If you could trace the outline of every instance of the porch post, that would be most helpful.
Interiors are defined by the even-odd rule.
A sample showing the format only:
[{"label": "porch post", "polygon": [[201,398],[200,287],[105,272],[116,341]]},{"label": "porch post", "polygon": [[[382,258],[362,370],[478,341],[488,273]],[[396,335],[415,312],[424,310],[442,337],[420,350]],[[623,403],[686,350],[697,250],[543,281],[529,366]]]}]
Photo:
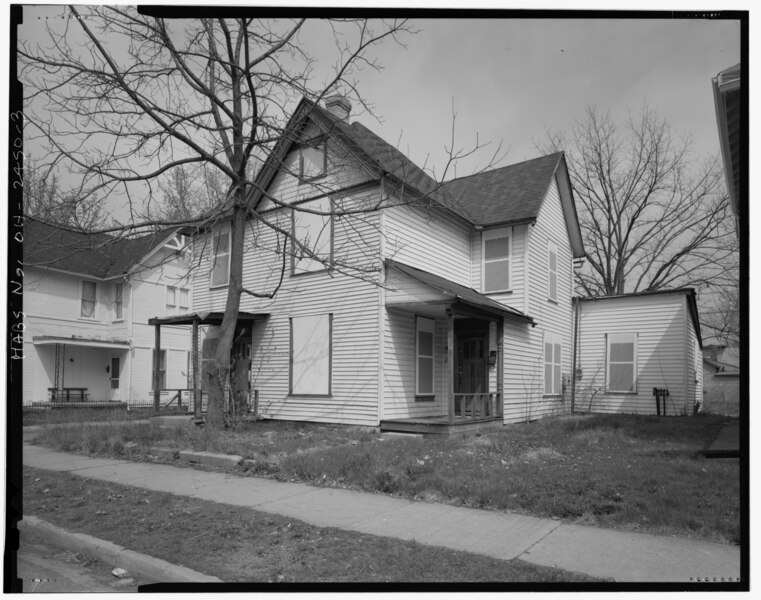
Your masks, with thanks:
[{"label": "porch post", "polygon": [[199,386],[200,378],[199,380],[198,339],[198,319],[194,317],[192,328],[192,361],[193,383],[193,398],[194,414],[195,418],[201,418],[201,407],[202,401]]},{"label": "porch post", "polygon": [[155,338],[153,362],[153,384],[154,406],[154,413],[158,415],[160,408],[160,375],[159,371],[160,359],[160,351],[161,347],[160,342],[160,326],[157,322],[155,325]]},{"label": "porch post", "polygon": [[504,352],[503,348],[504,344],[504,319],[500,319],[497,323],[497,390],[498,396],[496,400],[495,412],[495,416],[503,417],[504,395]]},{"label": "porch post", "polygon": [[454,424],[454,402],[455,398],[454,393],[454,384],[455,378],[454,367],[454,317],[451,310],[447,310],[447,359],[449,376],[448,395],[448,420],[449,424]]}]

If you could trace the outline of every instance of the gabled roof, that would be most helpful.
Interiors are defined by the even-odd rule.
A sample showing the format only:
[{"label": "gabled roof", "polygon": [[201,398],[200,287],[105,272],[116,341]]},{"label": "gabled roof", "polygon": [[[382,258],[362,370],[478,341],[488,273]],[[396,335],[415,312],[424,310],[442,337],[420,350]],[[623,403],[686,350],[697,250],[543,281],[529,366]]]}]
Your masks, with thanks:
[{"label": "gabled roof", "polygon": [[517,310],[500,303],[472,289],[431,273],[391,259],[386,259],[385,264],[437,291],[463,304],[528,323],[535,326],[533,318]]},{"label": "gabled roof", "polygon": [[482,226],[531,221],[537,218],[550,182],[563,156],[561,151],[546,156],[452,180],[443,184],[446,200],[454,210],[458,210],[471,221]]},{"label": "gabled roof", "polygon": [[435,202],[476,226],[483,227],[531,222],[536,220],[553,177],[558,179],[562,205],[575,258],[584,255],[583,245],[563,152],[558,152],[512,165],[487,171],[441,183],[437,182],[400,151],[358,122],[349,124],[318,105],[303,98],[286,127],[287,134],[280,139],[257,176],[254,205],[262,197],[292,145],[296,142],[308,117],[340,143],[365,167],[372,178],[388,177]]},{"label": "gabled roof", "polygon": [[102,279],[106,279],[127,274],[134,266],[139,264],[155,249],[166,242],[176,231],[164,231],[138,237],[120,238],[104,233],[88,233],[51,223],[33,217],[25,216],[23,259],[25,266],[37,266]]}]

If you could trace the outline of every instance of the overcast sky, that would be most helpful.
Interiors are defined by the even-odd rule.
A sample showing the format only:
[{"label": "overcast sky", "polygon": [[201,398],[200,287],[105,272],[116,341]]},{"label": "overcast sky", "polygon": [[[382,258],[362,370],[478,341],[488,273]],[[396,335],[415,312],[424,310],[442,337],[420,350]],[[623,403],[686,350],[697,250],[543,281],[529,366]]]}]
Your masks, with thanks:
[{"label": "overcast sky", "polygon": [[[383,58],[386,68],[382,74],[370,74],[361,82],[363,93],[374,103],[385,124],[360,116],[363,123],[394,144],[401,138],[400,150],[409,149],[411,158],[420,164],[429,153],[435,164],[440,164],[450,135],[452,102],[457,113],[456,130],[460,144],[472,143],[477,131],[481,140],[502,141],[508,152],[506,165],[537,156],[534,142],[545,139],[545,130],[569,130],[591,104],[609,113],[618,122],[623,122],[629,111],[638,112],[645,100],[680,133],[694,136],[696,154],[719,153],[711,80],[720,70],[740,62],[740,29],[737,21],[605,19],[503,19],[481,20],[415,20],[421,31],[409,39],[406,51],[389,45]],[[459,168],[458,175],[467,175],[477,162]]]},{"label": "overcast sky", "polygon": [[[491,146],[457,167],[458,177],[482,168],[501,141],[506,155],[503,166],[538,156],[535,145],[546,140],[546,130],[571,131],[575,120],[583,117],[587,106],[595,106],[622,125],[629,112],[638,112],[645,101],[671,123],[676,133],[693,136],[695,158],[720,152],[710,79],[720,71],[741,61],[739,21],[670,18],[671,12],[657,20],[604,18],[592,19],[549,18],[545,19],[494,18],[476,19],[472,10],[468,18],[412,19],[419,33],[402,38],[407,48],[388,42],[377,52],[384,71],[365,70],[359,79],[359,91],[373,106],[382,123],[357,108],[352,116],[409,155],[418,165],[433,168],[440,178],[446,159],[444,147],[450,144],[453,106],[457,114],[455,136],[457,147],[471,147],[476,139]],[[20,38],[40,37],[46,16],[62,13],[60,8],[35,9],[27,6]],[[318,34],[304,40],[319,51],[320,43],[332,44],[327,35],[323,41]],[[330,49],[325,45],[326,64]]]}]

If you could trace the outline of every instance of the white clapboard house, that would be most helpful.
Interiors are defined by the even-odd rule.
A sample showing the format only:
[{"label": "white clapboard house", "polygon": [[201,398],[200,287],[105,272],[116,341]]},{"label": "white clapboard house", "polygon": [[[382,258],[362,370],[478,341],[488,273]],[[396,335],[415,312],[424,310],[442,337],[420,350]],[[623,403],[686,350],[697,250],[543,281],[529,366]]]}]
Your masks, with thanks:
[{"label": "white clapboard house", "polygon": [[[561,152],[438,185],[399,151],[359,123],[347,120],[351,109],[345,98],[333,97],[322,107],[303,99],[291,119],[287,131],[258,174],[254,213],[246,226],[243,287],[260,295],[278,291],[271,299],[243,293],[238,331],[248,346],[236,352],[250,358],[250,388],[258,413],[265,418],[360,424],[395,430],[447,430],[460,425],[481,426],[532,419],[568,410],[573,341],[573,260],[585,254],[565,160]],[[157,325],[194,322],[206,325],[204,349],[213,338],[225,305],[229,273],[230,223],[223,220],[194,239],[193,294],[195,314],[156,320]]]},{"label": "white clapboard house", "polygon": [[[189,311],[192,307],[192,292],[188,276],[189,258],[185,252],[186,239],[173,231],[120,239],[106,234],[89,234],[26,216],[24,231],[24,271],[23,300],[24,322],[23,403],[62,402],[66,403],[115,401],[145,403],[152,401],[154,328],[147,323],[151,317]],[[166,328],[159,360],[159,380],[162,390],[188,388],[189,340],[187,328]]]}]

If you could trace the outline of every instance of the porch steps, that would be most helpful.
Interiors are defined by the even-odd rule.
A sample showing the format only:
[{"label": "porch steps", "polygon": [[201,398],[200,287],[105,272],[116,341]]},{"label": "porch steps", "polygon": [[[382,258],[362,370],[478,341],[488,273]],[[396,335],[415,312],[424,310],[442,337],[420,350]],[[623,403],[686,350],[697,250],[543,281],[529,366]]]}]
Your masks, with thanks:
[{"label": "porch steps", "polygon": [[415,418],[380,421],[380,433],[392,432],[426,434],[441,434],[446,435],[501,428],[503,426],[502,418],[485,418],[459,419],[450,424],[446,418]]}]

